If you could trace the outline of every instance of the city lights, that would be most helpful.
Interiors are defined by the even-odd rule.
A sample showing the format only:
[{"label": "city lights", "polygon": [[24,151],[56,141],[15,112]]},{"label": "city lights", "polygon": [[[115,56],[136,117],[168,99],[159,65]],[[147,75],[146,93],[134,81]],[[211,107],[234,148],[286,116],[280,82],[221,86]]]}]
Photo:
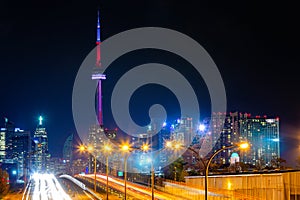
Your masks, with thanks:
[{"label": "city lights", "polygon": [[204,131],[206,127],[205,126],[204,124],[200,124],[198,127],[199,132],[200,131]]},{"label": "city lights", "polygon": [[128,152],[130,148],[130,146],[126,144],[125,144],[121,146],[121,150],[124,152]]},{"label": "city lights", "polygon": [[104,145],[104,151],[106,152],[110,152],[112,149],[113,148],[109,145]]},{"label": "city lights", "polygon": [[243,142],[245,143],[241,143],[239,146],[239,148],[244,149],[248,149],[249,147],[249,143]]},{"label": "city lights", "polygon": [[79,149],[81,152],[85,151],[85,146],[81,145],[80,147],[79,145]]},{"label": "city lights", "polygon": [[92,146],[88,146],[87,149],[89,152],[92,152],[94,148]]},{"label": "city lights", "polygon": [[165,145],[167,148],[172,148],[173,144],[172,141],[167,141],[166,140]]},{"label": "city lights", "polygon": [[147,144],[143,144],[141,148],[143,152],[144,150],[145,152],[149,150],[149,145]]},{"label": "city lights", "polygon": [[[25,10],[12,0],[12,6],[5,4],[5,11],[0,33],[3,39],[1,82],[3,87],[1,107],[2,119],[0,129],[0,199],[45,200],[97,199],[148,200],[215,200],[300,199],[300,146],[299,119],[300,114],[298,74],[292,69],[298,60],[296,40],[292,38],[297,20],[290,4],[283,8],[283,2],[275,9],[269,4],[230,5],[228,0],[218,7],[187,2],[167,1],[163,3],[141,1],[137,3],[105,1],[103,13],[107,13],[104,26],[100,22],[100,11],[94,13],[86,8],[101,7],[99,2],[84,6],[77,2],[68,5],[61,1],[58,8],[47,7],[47,3],[39,3],[40,10],[33,4],[24,1]],[[139,24],[140,28],[124,31],[102,41],[101,34],[108,23],[121,18],[121,27],[108,28],[113,33]],[[47,43],[47,50],[36,48],[43,42]],[[213,59],[200,42],[205,45],[218,61]],[[143,27],[143,21],[158,27]],[[160,26],[174,27],[182,31],[167,29]],[[95,47],[91,52],[87,53],[91,46]]]}]

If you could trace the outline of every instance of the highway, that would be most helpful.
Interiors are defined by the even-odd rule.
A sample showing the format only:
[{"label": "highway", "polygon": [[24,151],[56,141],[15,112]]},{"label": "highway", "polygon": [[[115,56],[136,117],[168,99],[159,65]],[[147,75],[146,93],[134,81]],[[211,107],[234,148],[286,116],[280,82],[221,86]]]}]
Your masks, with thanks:
[{"label": "highway", "polygon": [[[127,194],[140,200],[147,200],[151,199],[151,188],[141,185],[127,181]],[[161,191],[155,190],[155,200],[186,200],[186,198],[182,198],[178,196],[165,193]],[[124,180],[110,177],[108,177],[109,181],[109,187],[119,191],[124,192]],[[106,176],[97,174],[97,181],[100,182],[105,185],[106,183]],[[87,179],[93,180],[95,175],[91,174],[87,174],[85,175],[79,175],[82,177],[89,178]]]},{"label": "highway", "polygon": [[73,200],[94,200],[95,198],[91,194],[84,190],[73,182],[67,179],[61,178],[58,179],[58,180],[61,184],[63,188],[66,192],[72,199]]},{"label": "highway", "polygon": [[24,191],[22,198],[22,200],[70,200],[72,199],[63,189],[61,185],[53,174],[33,174],[31,178]]}]

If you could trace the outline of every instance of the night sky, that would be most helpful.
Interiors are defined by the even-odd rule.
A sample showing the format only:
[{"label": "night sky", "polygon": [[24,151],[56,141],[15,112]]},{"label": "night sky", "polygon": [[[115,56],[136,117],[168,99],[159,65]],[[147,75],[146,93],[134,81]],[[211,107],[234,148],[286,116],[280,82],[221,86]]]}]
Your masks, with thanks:
[{"label": "night sky", "polygon": [[[242,2],[207,3],[196,1],[155,0],[149,1],[98,1],[58,0],[34,1],[6,1],[0,3],[0,76],[1,93],[0,108],[0,116],[7,117],[15,123],[17,127],[33,132],[38,122],[38,116],[43,114],[49,137],[49,149],[53,156],[62,156],[62,146],[68,135],[76,132],[72,116],[72,90],[77,71],[85,57],[95,47],[97,10],[100,6],[101,18],[101,35],[102,41],[120,32],[137,27],[154,26],[169,28],[179,31],[191,37],[204,47],[219,68],[225,84],[229,111],[247,112],[256,115],[280,116],[281,146],[282,157],[292,164],[300,150],[300,92],[299,88],[300,82],[296,71],[299,64],[297,58],[299,51],[299,33],[296,29],[299,25],[299,13],[296,5],[291,2],[286,1],[279,3],[272,2],[268,3]],[[109,105],[108,100],[104,98],[104,104]],[[104,122],[110,124],[105,118],[104,112]],[[111,74],[118,73],[111,70]],[[104,92],[104,96],[110,92]]]}]

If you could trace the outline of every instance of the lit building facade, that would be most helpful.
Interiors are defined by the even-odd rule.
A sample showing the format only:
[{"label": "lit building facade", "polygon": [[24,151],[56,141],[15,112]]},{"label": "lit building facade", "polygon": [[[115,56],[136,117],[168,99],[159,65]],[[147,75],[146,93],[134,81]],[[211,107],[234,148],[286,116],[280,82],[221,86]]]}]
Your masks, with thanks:
[{"label": "lit building facade", "polygon": [[[183,117],[181,118],[176,120],[172,123],[164,123],[162,128],[160,132],[158,134],[158,149],[162,149],[165,148],[165,142],[170,140],[174,140],[183,145],[184,146],[189,146],[192,142],[195,135],[195,131],[193,125],[193,119],[190,117]],[[169,162],[170,157],[169,159],[170,154],[166,151],[161,151],[159,155],[159,166],[165,166],[166,163]]]},{"label": "lit building facade", "polygon": [[5,141],[6,135],[6,130],[5,128],[1,128],[0,131],[0,163],[2,163],[4,161],[6,153],[6,139]]},{"label": "lit building facade", "polygon": [[[271,165],[271,160],[280,157],[279,134],[279,118],[270,118],[257,116],[253,117],[248,113],[231,112],[229,113],[212,113],[211,118],[207,118],[205,123],[207,127],[204,133],[209,137],[205,137],[205,141],[201,141],[200,148],[202,148],[204,143],[211,144],[212,150],[207,156],[211,155],[218,150],[241,142],[246,142],[250,143],[250,148],[247,150],[241,150],[238,152],[240,156],[240,161],[245,163],[263,167]],[[236,153],[237,149],[231,148],[233,149],[227,149],[216,155],[215,160],[221,164],[230,164],[230,160],[233,154]]]},{"label": "lit building facade", "polygon": [[32,158],[32,168],[34,172],[39,172],[44,173],[49,171],[49,166],[50,154],[48,148],[48,136],[45,128],[42,123],[43,119],[41,115],[39,118],[39,123],[35,131],[33,139],[34,143],[34,146]]},{"label": "lit building facade", "polygon": [[[213,148],[212,153],[216,152],[217,150],[225,147],[226,146],[230,146],[237,143],[241,141],[242,138],[240,137],[239,128],[239,123],[240,121],[243,117],[243,115],[237,112],[233,112],[228,113],[213,113],[212,116],[212,123],[211,125],[213,126],[212,131],[212,144],[215,144]],[[223,151],[216,155],[216,159],[221,163],[219,164],[229,164],[232,153],[234,153],[235,149],[227,149]]]},{"label": "lit building facade", "polygon": [[0,163],[5,163],[9,165],[14,165],[13,175],[17,178],[21,177],[22,176],[27,172],[29,167],[29,163],[28,154],[30,150],[30,133],[31,132],[22,130],[19,128],[15,128],[15,127],[14,123],[5,118],[5,128],[1,128],[0,131]]},{"label": "lit building facade", "polygon": [[18,177],[20,177],[26,174],[27,175],[28,175],[29,167],[29,160],[28,158],[30,150],[30,133],[29,131],[25,131],[18,128],[16,128],[15,131],[14,135],[12,137],[12,147],[13,145],[12,152],[12,160],[13,158],[14,162],[17,162],[18,169],[17,171]]},{"label": "lit building facade", "polygon": [[71,162],[72,162],[73,154],[73,134],[72,134],[68,136],[64,144],[63,149],[63,159],[68,161]]},{"label": "lit building facade", "polygon": [[6,117],[5,119],[4,128],[1,128],[0,135],[1,138],[0,143],[1,144],[0,149],[0,160],[2,160],[2,162],[6,159],[13,159],[13,137],[15,133],[15,127],[14,123],[9,120]]},{"label": "lit building facade", "polygon": [[[98,124],[94,124],[96,125],[92,125],[89,129],[88,140],[88,146],[92,148],[92,152],[88,152],[90,153],[89,160],[89,173],[93,173],[94,171],[95,157],[97,158],[102,156],[102,152],[99,150],[101,150],[103,146],[105,141],[107,141],[107,138],[105,134],[104,130],[102,126]],[[97,161],[96,162],[96,171],[101,171],[103,167],[101,166],[101,162]]]},{"label": "lit building facade", "polygon": [[241,157],[242,162],[264,167],[265,166],[271,166],[272,159],[280,158],[280,146],[279,141],[280,143],[279,134],[279,118],[269,118],[266,116],[261,117],[257,116],[251,118],[243,119],[240,124],[240,130],[241,136],[245,139],[250,143],[250,147],[249,151],[245,152]]}]

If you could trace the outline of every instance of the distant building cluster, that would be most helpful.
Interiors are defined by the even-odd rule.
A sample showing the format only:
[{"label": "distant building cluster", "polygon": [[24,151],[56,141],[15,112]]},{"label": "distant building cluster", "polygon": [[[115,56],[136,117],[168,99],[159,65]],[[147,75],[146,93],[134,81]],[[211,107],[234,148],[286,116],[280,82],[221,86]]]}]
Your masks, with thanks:
[{"label": "distant building cluster", "polygon": [[48,134],[44,125],[42,116],[39,116],[38,124],[33,134],[29,131],[25,131],[16,127],[14,123],[7,118],[4,118],[4,125],[0,130],[0,167],[9,173],[9,179],[10,183],[21,182],[27,181],[31,173],[52,173],[57,174],[68,173],[70,174],[84,172],[87,162],[78,158],[73,160],[74,148],[73,134],[66,139],[63,150],[63,157],[61,158],[51,157],[48,147]]},{"label": "distant building cluster", "polygon": [[[245,142],[249,143],[250,148],[246,150],[239,150],[235,148],[226,149],[218,154],[214,160],[221,165],[234,166],[238,163],[242,163],[259,168],[269,167],[273,167],[274,161],[280,157],[279,117],[253,116],[248,113],[233,112],[223,113],[218,113],[212,113],[211,117],[206,118],[197,124],[193,124],[193,119],[189,117],[184,117],[173,122],[166,122],[162,124],[158,124],[152,123],[144,133],[137,134],[137,137],[131,137],[130,145],[135,148],[141,147],[144,143],[151,145],[151,151],[156,151],[163,148],[166,141],[176,141],[195,150],[194,152],[187,150],[181,157],[189,164],[186,166],[192,166],[196,167],[197,160],[202,159],[206,159],[216,151],[225,147]],[[168,164],[170,155],[162,151],[159,156],[154,158],[148,154],[136,154],[132,153],[130,157],[129,166],[135,168],[137,172],[146,173],[150,173],[151,159],[154,159],[155,171],[160,174],[160,169]],[[96,154],[98,159],[103,155],[101,148],[107,141],[107,134],[105,130],[99,126],[92,126],[89,131],[89,144],[99,151]],[[109,166],[114,166],[114,168],[118,168],[122,162],[124,156],[115,153],[109,157]],[[90,155],[89,162],[89,173],[93,173],[94,165],[94,156]],[[105,164],[97,161],[96,172],[104,172]],[[117,131],[114,131],[112,139],[116,137]],[[117,175],[117,170],[111,174]],[[201,152],[208,152],[202,156]]]},{"label": "distant building cluster", "polygon": [[[250,143],[250,148],[244,151],[235,149],[227,149],[217,154],[214,160],[220,164],[229,166],[233,166],[237,163],[242,163],[263,168],[266,167],[272,167],[274,159],[280,158],[280,142],[279,125],[280,121],[278,117],[256,116],[252,116],[248,113],[231,112],[229,113],[212,113],[211,117],[206,118],[197,124],[193,123],[193,119],[189,117],[184,117],[173,122],[166,122],[162,124],[151,123],[144,133],[137,134],[137,137],[131,137],[129,141],[131,147],[136,148],[140,147],[144,144],[149,144],[151,147],[151,151],[157,151],[164,148],[166,141],[176,141],[193,149],[193,152],[187,150],[182,156],[188,167],[188,170],[192,170],[192,166],[197,167],[197,163],[200,158],[205,159],[218,150],[244,141]],[[51,157],[48,147],[48,134],[40,116],[38,124],[33,134],[16,127],[14,123],[5,118],[4,125],[0,130],[0,162],[1,168],[7,171],[10,175],[10,182],[25,181],[29,174],[33,172],[63,174],[93,173],[96,165],[96,173],[105,173],[106,167],[104,161],[105,155],[101,150],[105,144],[109,143],[117,145],[119,141],[115,141],[118,131],[116,130],[108,130],[99,125],[94,125],[90,127],[88,137],[88,145],[93,147],[93,152],[89,152],[81,157],[74,156],[76,148],[74,144],[74,134],[69,135],[65,141],[63,148],[63,157],[59,158]],[[146,173],[150,173],[151,161],[152,157],[147,154],[133,154],[128,160],[128,167],[136,168],[136,172]],[[112,152],[109,157],[109,170],[111,175],[118,176],[124,159],[123,154]],[[162,150],[158,157],[154,158],[155,173],[161,173],[161,169],[169,162],[169,155]],[[208,154],[202,155],[203,149],[209,149]]]},{"label": "distant building cluster", "polygon": [[15,127],[14,123],[4,117],[5,123],[4,121],[4,126],[0,130],[0,164],[2,169],[6,170],[9,174],[10,182],[14,182],[18,181],[19,177],[24,177],[27,173],[30,163],[29,157],[30,153],[31,145],[30,136],[30,132],[22,130],[19,128]]},{"label": "distant building cluster", "polygon": [[[196,132],[196,136],[192,144],[193,148],[199,149],[205,146],[210,146],[212,150],[210,152],[207,156],[226,146],[230,146],[242,142],[247,142],[251,145],[248,150],[236,152],[239,150],[233,148],[225,150],[216,155],[215,159],[221,164],[227,165],[233,163],[240,162],[263,168],[266,167],[272,167],[274,159],[280,158],[280,136],[279,123],[280,121],[278,117],[254,116],[248,113],[232,112],[226,113],[222,113],[212,113],[211,117],[204,120],[201,122],[202,129]],[[204,157],[206,155],[199,155]],[[191,157],[190,160],[194,160]]]},{"label": "distant building cluster", "polygon": [[[218,113],[212,113],[211,117],[203,119],[199,124],[194,125],[192,119],[187,116],[172,123],[164,123],[160,132],[152,138],[152,144],[155,150],[164,148],[164,141],[169,140],[174,140],[192,148],[196,151],[192,152],[187,150],[182,156],[185,161],[189,163],[190,166],[195,166],[197,160],[207,158],[218,150],[228,146],[235,145],[244,142],[249,142],[250,148],[246,150],[239,150],[235,148],[225,150],[219,153],[214,159],[220,164],[230,166],[240,162],[259,168],[270,167],[274,167],[274,160],[280,158],[280,150],[279,117],[253,116],[248,113],[233,112],[225,113]],[[146,132],[141,138],[135,141],[144,140],[145,143],[152,132],[155,132],[156,127],[152,126],[155,128],[149,129],[148,135]],[[168,160],[168,156],[161,153],[159,159],[159,165],[163,166]],[[208,152],[204,155],[201,155],[201,152]]]}]

